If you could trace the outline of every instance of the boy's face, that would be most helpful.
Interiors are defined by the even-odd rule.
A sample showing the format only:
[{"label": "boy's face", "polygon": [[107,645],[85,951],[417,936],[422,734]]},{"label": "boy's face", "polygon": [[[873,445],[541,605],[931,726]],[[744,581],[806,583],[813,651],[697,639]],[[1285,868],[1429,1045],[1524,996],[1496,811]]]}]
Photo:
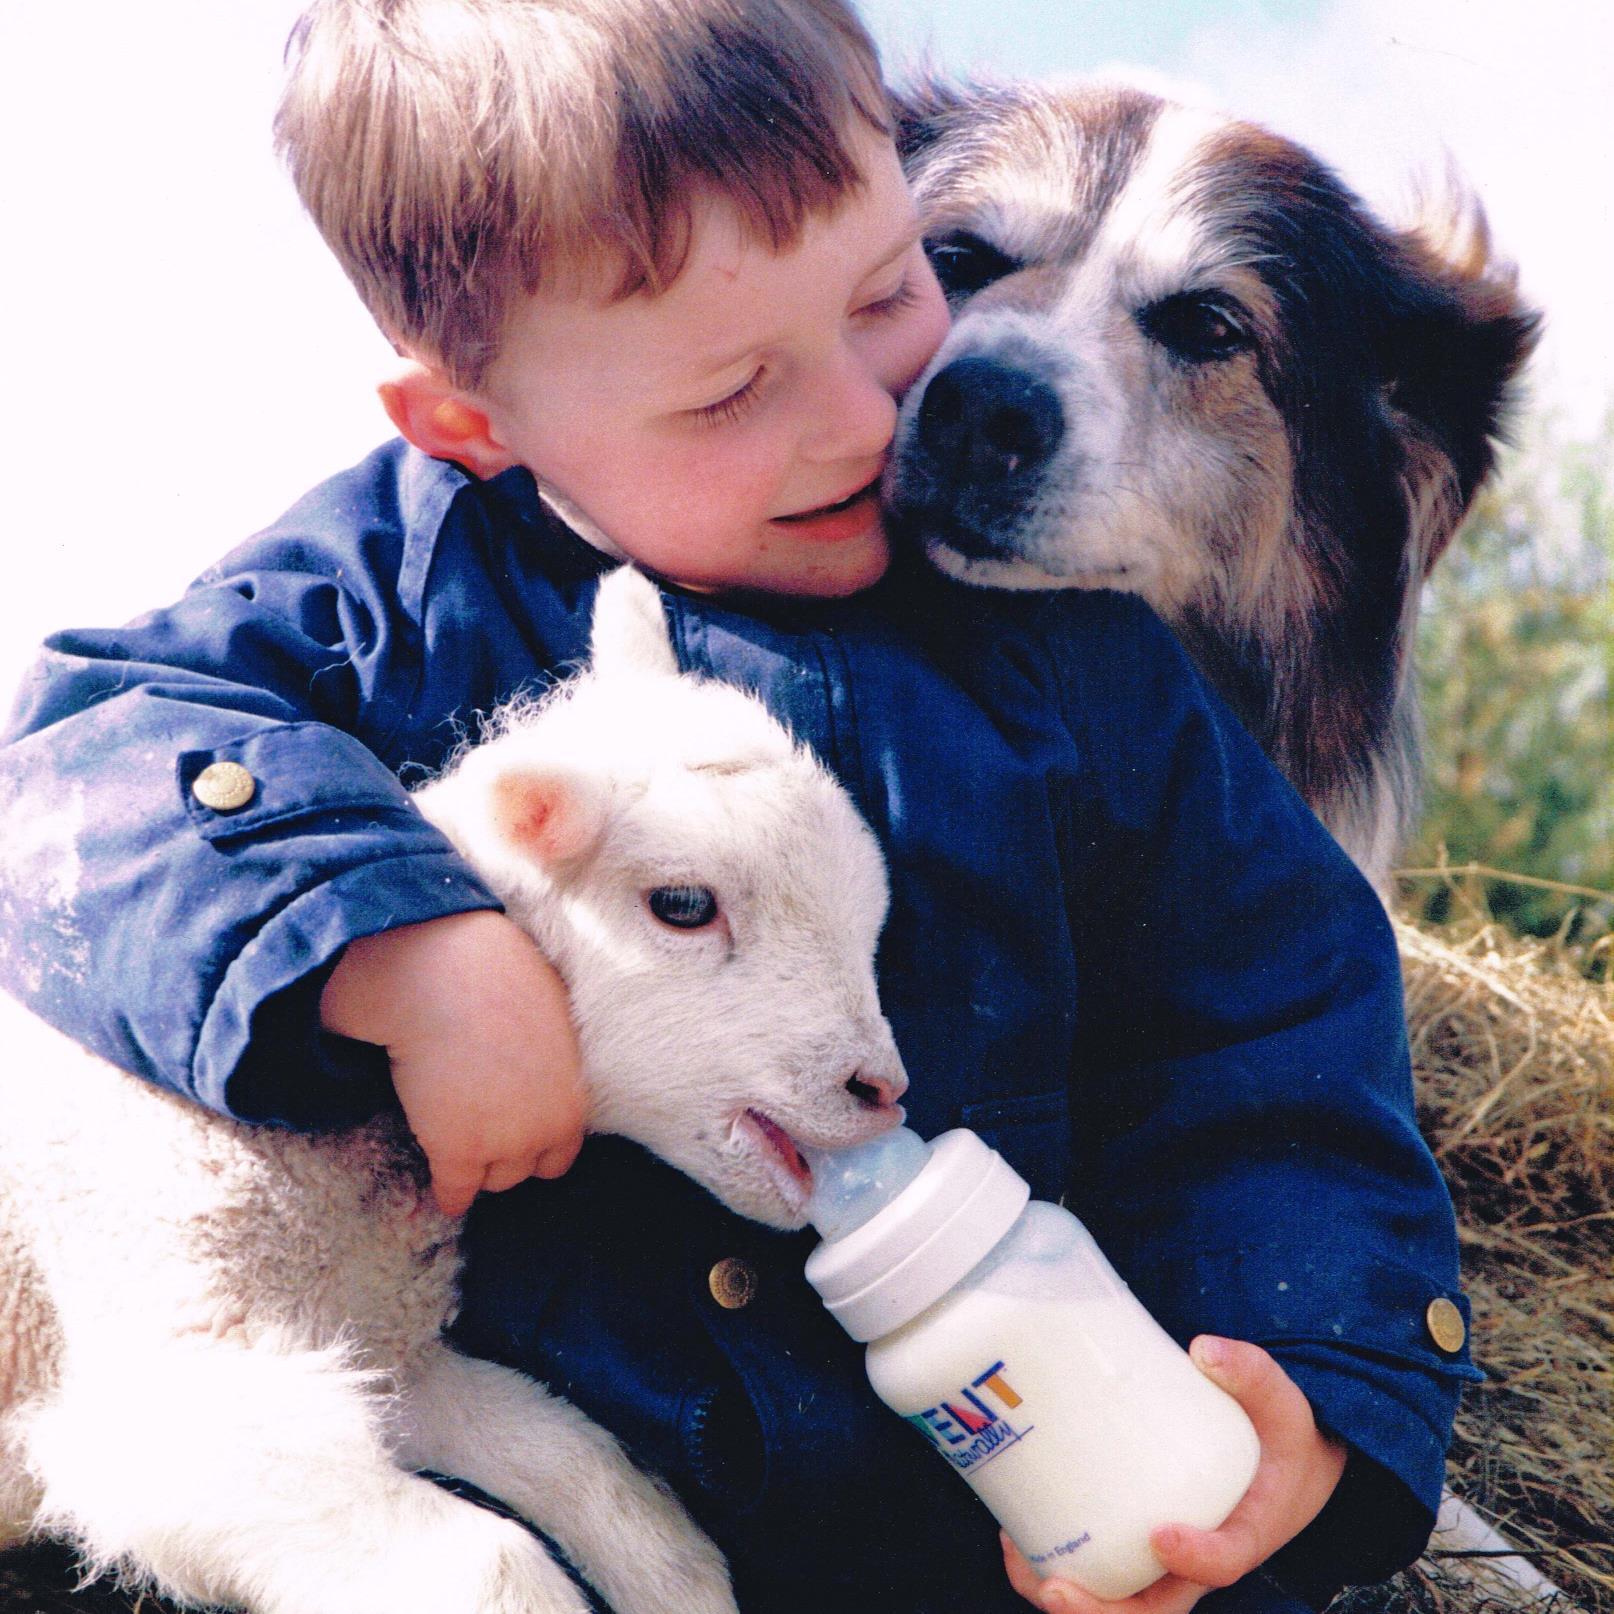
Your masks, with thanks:
[{"label": "boy's face", "polygon": [[947,329],[946,305],[919,243],[915,212],[890,141],[871,132],[854,146],[867,181],[829,214],[810,216],[797,242],[779,253],[747,236],[731,206],[719,201],[697,207],[687,266],[666,293],[607,304],[540,293],[520,304],[478,403],[494,441],[618,550],[652,571],[695,588],[743,588],[812,596],[842,596],[872,584],[887,568],[888,546],[876,497],[900,397],[933,355]]}]

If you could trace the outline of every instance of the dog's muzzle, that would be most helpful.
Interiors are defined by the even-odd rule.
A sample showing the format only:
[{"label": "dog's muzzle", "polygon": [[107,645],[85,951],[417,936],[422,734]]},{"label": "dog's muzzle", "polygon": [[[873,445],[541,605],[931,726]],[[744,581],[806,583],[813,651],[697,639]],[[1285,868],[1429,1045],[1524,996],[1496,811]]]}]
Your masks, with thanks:
[{"label": "dog's muzzle", "polygon": [[1000,556],[1012,550],[1015,531],[1041,490],[1044,472],[1065,437],[1065,414],[1058,392],[1039,376],[995,358],[972,355],[954,359],[930,378],[899,446],[892,473],[891,501],[905,522],[970,557]]}]

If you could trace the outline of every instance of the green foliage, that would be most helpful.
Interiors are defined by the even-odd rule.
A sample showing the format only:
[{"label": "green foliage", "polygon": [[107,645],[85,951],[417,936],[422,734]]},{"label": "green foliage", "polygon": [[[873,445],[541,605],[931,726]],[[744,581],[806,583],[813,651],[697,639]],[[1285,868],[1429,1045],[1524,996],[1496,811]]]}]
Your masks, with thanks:
[{"label": "green foliage", "polygon": [[[1419,668],[1426,718],[1426,811],[1419,840],[1405,860],[1411,866],[1475,864],[1549,885],[1476,875],[1491,913],[1524,934],[1551,934],[1563,929],[1578,940],[1594,940],[1614,925],[1614,894],[1614,878],[1614,709],[1610,673],[1614,631],[1614,419],[1614,412],[1595,441],[1567,446],[1539,443],[1511,457],[1503,478],[1481,498],[1469,524],[1437,567],[1427,591],[1419,638]],[[1443,920],[1455,896],[1451,883],[1418,881],[1414,906],[1426,919]]]}]

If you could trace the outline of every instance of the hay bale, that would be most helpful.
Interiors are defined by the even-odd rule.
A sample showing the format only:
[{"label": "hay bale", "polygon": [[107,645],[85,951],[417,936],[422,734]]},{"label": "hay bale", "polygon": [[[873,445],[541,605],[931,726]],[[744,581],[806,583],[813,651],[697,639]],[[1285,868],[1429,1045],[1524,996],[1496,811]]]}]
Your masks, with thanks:
[{"label": "hay bale", "polygon": [[[1466,1396],[1452,1451],[1452,1487],[1529,1553],[1530,1562],[1590,1614],[1614,1612],[1614,987],[1590,979],[1598,959],[1559,943],[1517,938],[1477,915],[1438,933],[1398,921],[1420,1119],[1452,1189],[1458,1212],[1466,1288],[1474,1303],[1474,1356],[1490,1379]],[[1532,1600],[1494,1581],[1485,1587],[1488,1608],[1536,1607]],[[1422,1568],[1433,1598],[1455,1564],[1431,1555]],[[1473,1608],[1472,1594],[1444,1607]]]}]

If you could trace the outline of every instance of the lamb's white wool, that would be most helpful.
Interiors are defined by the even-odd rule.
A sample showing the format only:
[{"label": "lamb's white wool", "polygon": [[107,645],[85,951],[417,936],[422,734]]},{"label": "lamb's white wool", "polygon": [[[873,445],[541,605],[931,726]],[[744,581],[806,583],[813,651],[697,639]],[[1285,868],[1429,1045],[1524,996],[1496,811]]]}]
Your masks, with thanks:
[{"label": "lamb's white wool", "polygon": [[[461,1475],[535,1523],[623,1614],[713,1614],[734,1608],[723,1561],[678,1503],[577,1410],[511,1370],[457,1356],[438,1337],[453,1304],[457,1228],[434,1210],[412,1140],[390,1119],[329,1137],[241,1127],[116,1071],[0,999],[0,1111],[0,1537],[49,1532],[74,1542],[92,1568],[120,1570],[182,1598],[239,1605],[262,1614],[571,1614],[587,1605],[531,1534],[417,1477],[414,1467]],[[679,676],[655,589],[624,571],[601,586],[593,668],[540,702],[507,713],[418,800],[563,970],[572,997],[597,1128],[629,1135],[694,1176],[733,1208],[781,1226],[801,1225],[805,1171],[788,1140],[850,1143],[894,1124],[905,1078],[875,997],[872,957],[886,896],[878,849],[838,786],[755,702],[727,687]]]}]

